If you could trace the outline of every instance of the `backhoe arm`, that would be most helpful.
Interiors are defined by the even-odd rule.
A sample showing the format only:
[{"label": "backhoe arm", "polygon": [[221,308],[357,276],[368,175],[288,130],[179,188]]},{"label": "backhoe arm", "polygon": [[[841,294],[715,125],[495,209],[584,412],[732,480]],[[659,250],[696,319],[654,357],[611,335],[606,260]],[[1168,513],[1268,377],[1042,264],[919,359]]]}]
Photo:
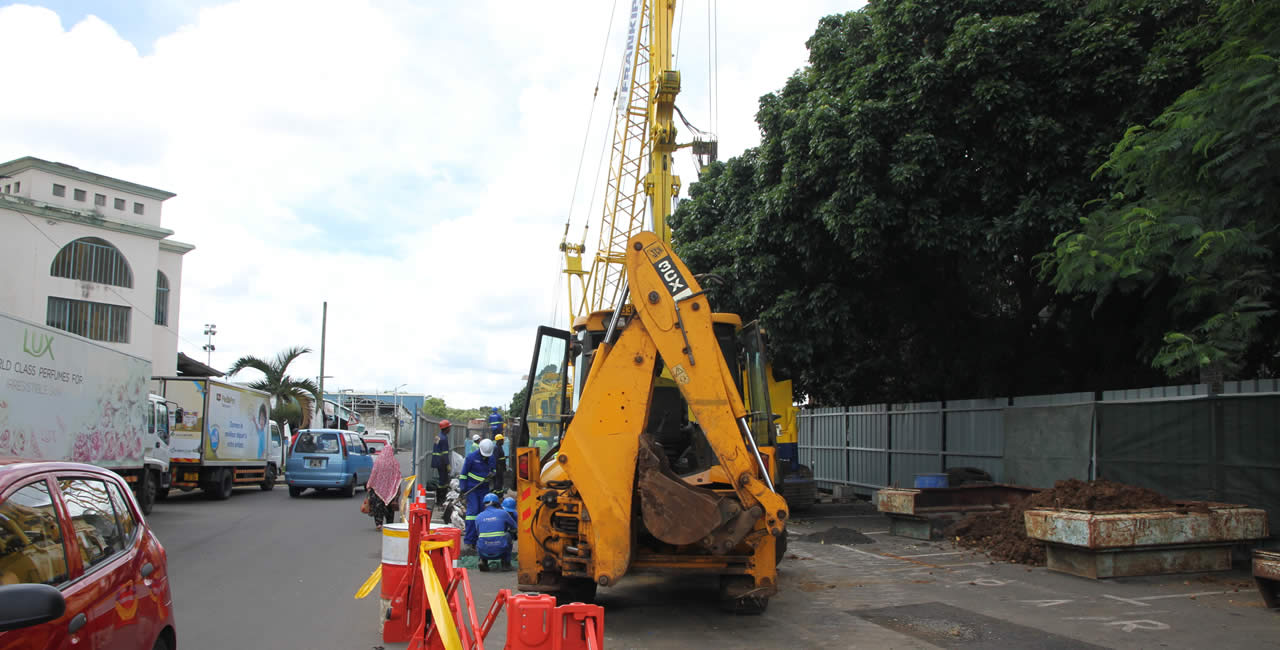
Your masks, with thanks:
[{"label": "backhoe arm", "polygon": [[781,534],[788,515],[786,501],[769,486],[767,475],[746,438],[747,432],[743,420],[746,410],[730,371],[723,358],[712,327],[712,311],[706,297],[683,262],[652,232],[643,232],[630,239],[627,252],[627,269],[631,301],[669,371],[703,431],[710,446],[731,479],[744,509],[761,506],[767,529],[776,536]]}]

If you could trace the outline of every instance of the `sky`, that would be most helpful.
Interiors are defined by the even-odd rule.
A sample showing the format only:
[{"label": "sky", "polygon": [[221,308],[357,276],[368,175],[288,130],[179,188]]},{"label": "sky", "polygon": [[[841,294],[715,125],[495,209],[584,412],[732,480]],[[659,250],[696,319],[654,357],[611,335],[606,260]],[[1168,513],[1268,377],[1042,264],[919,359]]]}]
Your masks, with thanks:
[{"label": "sky", "polygon": [[[599,167],[612,138],[612,97],[621,67],[632,0],[568,0],[563,2],[376,0],[206,0],[52,1],[12,5],[0,0],[0,60],[7,62],[6,101],[0,102],[0,161],[33,156],[177,193],[163,205],[162,225],[196,247],[183,261],[178,350],[204,362],[204,324],[217,324],[212,366],[225,369],[244,354],[267,358],[292,345],[314,349],[290,366],[290,375],[315,379],[320,373],[322,306],[327,301],[325,388],[430,394],[458,408],[507,404],[524,383],[538,325],[568,326],[560,245],[569,218],[571,239],[594,243],[602,213]],[[677,61],[684,85],[676,103],[692,124],[719,135],[721,160],[760,142],[754,118],[760,96],[778,89],[808,61],[805,44],[822,16],[857,9],[863,1],[797,0],[782,5],[761,0],[690,0],[677,5]],[[686,189],[697,177],[691,157],[681,152],[676,169]],[[237,380],[259,378],[247,370]]]}]

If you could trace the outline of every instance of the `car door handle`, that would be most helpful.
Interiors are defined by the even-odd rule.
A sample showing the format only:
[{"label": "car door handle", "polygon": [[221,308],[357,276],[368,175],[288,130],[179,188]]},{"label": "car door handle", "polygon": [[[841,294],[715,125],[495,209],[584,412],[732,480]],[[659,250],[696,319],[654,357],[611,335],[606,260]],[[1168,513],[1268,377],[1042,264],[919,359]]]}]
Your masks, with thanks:
[{"label": "car door handle", "polygon": [[143,578],[147,578],[154,572],[155,568],[153,564],[147,561],[140,569],[140,573]]},{"label": "car door handle", "polygon": [[87,618],[84,613],[80,613],[71,619],[68,626],[68,631],[70,634],[74,634],[84,627],[87,622]]}]

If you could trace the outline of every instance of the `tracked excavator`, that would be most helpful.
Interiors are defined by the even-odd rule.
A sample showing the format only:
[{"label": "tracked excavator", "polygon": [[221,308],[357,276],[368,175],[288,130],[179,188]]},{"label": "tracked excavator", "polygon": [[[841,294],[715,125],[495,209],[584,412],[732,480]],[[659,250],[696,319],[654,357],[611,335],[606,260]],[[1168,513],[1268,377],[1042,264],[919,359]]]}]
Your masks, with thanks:
[{"label": "tracked excavator", "polygon": [[579,318],[574,332],[540,327],[528,379],[528,405],[518,431],[515,465],[518,506],[518,581],[521,590],[552,592],[562,599],[589,601],[599,586],[611,587],[635,572],[694,572],[717,576],[724,608],[739,613],[761,613],[777,590],[777,564],[784,550],[788,506],[775,488],[774,416],[766,405],[758,411],[770,388],[759,327],[743,327],[737,315],[713,312],[707,292],[662,237],[643,231],[628,239],[625,260],[625,303]]}]

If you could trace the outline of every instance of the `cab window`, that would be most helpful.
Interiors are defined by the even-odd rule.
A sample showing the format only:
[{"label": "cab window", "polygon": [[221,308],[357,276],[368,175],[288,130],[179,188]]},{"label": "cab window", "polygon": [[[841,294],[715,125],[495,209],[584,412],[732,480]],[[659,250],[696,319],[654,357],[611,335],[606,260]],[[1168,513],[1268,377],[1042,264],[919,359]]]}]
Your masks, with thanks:
[{"label": "cab window", "polygon": [[153,408],[155,423],[155,432],[161,440],[167,443],[169,440],[169,417],[167,405],[162,403],[156,403]]},{"label": "cab window", "polygon": [[75,547],[81,555],[86,574],[125,548],[124,537],[117,522],[106,483],[102,480],[79,478],[65,478],[58,481],[72,524]]},{"label": "cab window", "polygon": [[0,584],[41,583],[55,586],[67,581],[68,572],[61,528],[46,481],[40,480],[19,488],[0,503]]}]

